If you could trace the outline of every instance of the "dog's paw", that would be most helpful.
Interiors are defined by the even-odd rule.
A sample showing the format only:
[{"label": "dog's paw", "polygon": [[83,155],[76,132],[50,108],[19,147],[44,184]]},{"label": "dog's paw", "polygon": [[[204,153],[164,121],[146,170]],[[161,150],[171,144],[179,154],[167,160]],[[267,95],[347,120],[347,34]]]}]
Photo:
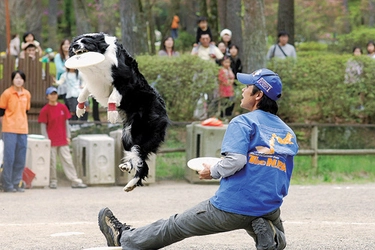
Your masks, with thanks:
[{"label": "dog's paw", "polygon": [[118,111],[107,111],[108,122],[109,121],[111,123],[116,123],[118,119],[119,116]]},{"label": "dog's paw", "polygon": [[78,107],[78,104],[76,108],[76,113],[77,117],[82,117],[86,111],[86,108],[85,107],[82,109]]},{"label": "dog's paw", "polygon": [[140,178],[138,177],[134,177],[133,179],[129,181],[125,187],[123,189],[125,192],[129,192],[133,190],[137,185],[137,181],[138,182]]},{"label": "dog's paw", "polygon": [[130,172],[133,168],[132,164],[130,164],[132,163],[128,161],[126,162],[125,162],[119,165],[119,167],[121,171],[130,173]]}]

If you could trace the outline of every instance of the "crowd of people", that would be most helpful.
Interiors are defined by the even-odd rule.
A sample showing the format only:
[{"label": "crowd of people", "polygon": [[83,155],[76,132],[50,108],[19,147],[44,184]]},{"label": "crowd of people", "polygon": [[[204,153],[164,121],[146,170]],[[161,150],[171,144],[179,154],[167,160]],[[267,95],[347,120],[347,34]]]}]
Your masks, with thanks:
[{"label": "crowd of people", "polygon": [[[83,80],[78,71],[74,69],[65,68],[65,62],[69,57],[69,53],[70,39],[62,39],[56,55],[51,48],[46,48],[44,58],[41,43],[37,41],[33,33],[27,32],[23,35],[21,43],[18,35],[13,35],[10,44],[9,54],[13,56],[16,60],[16,67],[18,67],[19,60],[30,58],[32,63],[37,62],[54,62],[56,67],[55,84],[46,90],[46,97],[48,102],[41,110],[39,114],[38,121],[41,125],[41,134],[51,141],[50,174],[50,182],[49,187],[53,189],[57,189],[56,166],[56,159],[59,155],[63,168],[64,172],[67,178],[72,181],[72,188],[84,188],[88,187],[78,177],[71,157],[69,148],[70,138],[70,131],[73,126],[68,121],[78,120],[75,111],[77,103],[77,98],[84,85]],[[30,108],[31,104],[31,99],[30,92],[23,87],[26,80],[26,74],[21,70],[17,69],[11,74],[12,85],[1,94],[0,101],[0,118],[2,125],[2,139],[4,143],[4,147],[3,160],[0,183],[1,189],[5,192],[24,192],[25,190],[22,184],[22,176],[25,165],[26,157],[28,126],[27,112]],[[94,121],[100,121],[97,106]],[[80,120],[87,121],[87,116]]]}]

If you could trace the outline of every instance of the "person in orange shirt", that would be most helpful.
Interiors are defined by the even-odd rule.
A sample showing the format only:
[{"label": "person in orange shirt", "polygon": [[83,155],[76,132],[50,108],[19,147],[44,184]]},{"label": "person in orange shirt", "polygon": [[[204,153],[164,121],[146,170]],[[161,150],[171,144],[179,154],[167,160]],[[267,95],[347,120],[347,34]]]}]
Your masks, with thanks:
[{"label": "person in orange shirt", "polygon": [[12,86],[6,89],[2,94],[0,98],[0,114],[2,125],[2,138],[4,142],[4,150],[3,169],[1,181],[4,192],[24,192],[23,188],[19,187],[19,184],[22,178],[22,174],[25,166],[27,147],[28,121],[26,112],[30,109],[30,103],[31,97],[30,92],[23,87],[26,77],[22,71],[16,70],[11,74]]},{"label": "person in orange shirt", "polygon": [[174,15],[171,26],[171,35],[173,39],[177,39],[178,38],[178,34],[179,22],[180,20],[178,16],[176,15]]}]

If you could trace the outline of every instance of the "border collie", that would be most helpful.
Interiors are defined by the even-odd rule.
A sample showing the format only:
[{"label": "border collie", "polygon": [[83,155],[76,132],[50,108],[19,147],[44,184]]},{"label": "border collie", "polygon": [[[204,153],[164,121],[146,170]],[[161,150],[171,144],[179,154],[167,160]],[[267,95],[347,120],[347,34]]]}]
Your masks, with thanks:
[{"label": "border collie", "polygon": [[135,168],[135,177],[124,187],[124,191],[128,192],[132,190],[137,186],[142,186],[142,181],[147,177],[149,168],[146,162],[150,153],[156,153],[159,147],[164,140],[169,121],[166,110],[164,101],[154,88],[150,86],[144,77],[139,71],[137,62],[129,54],[117,40],[115,37],[102,33],[93,33],[91,34],[85,34],[75,37],[72,42],[69,51],[70,56],[88,52],[97,52],[105,55],[105,60],[99,64],[79,69],[85,82],[85,86],[78,98],[78,103],[76,111],[77,116],[81,117],[85,112],[84,104],[90,94],[103,106],[107,108],[108,119],[111,123],[115,123],[119,118],[123,121],[122,142],[125,151],[125,155],[119,167],[122,171],[129,172]]}]

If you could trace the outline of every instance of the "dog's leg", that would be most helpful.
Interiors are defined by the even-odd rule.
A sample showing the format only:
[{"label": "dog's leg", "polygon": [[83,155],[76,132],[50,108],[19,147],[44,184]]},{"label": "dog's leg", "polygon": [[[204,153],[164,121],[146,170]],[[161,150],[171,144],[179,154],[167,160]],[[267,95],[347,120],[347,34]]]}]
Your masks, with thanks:
[{"label": "dog's leg", "polygon": [[77,99],[78,103],[78,104],[76,108],[76,113],[77,117],[82,117],[83,115],[86,111],[86,106],[85,108],[84,104],[87,100],[89,95],[90,95],[89,90],[86,88],[88,87],[84,87]]},{"label": "dog's leg", "polygon": [[133,146],[130,151],[125,151],[125,156],[123,159],[123,163],[119,165],[120,170],[124,172],[130,172],[134,168],[136,173],[133,179],[124,187],[124,191],[128,192],[133,190],[137,185],[137,183],[139,183],[141,177],[145,177],[139,174],[145,163],[145,161],[140,158],[139,151],[139,147],[137,146]]},{"label": "dog's leg", "polygon": [[139,147],[135,145],[131,149],[131,151],[125,151],[125,156],[123,159],[123,163],[119,165],[120,170],[124,172],[130,172],[132,169],[140,167],[143,165],[143,160],[140,158],[139,153]]},{"label": "dog's leg", "polygon": [[113,90],[108,100],[108,108],[107,113],[108,121],[112,123],[116,123],[119,117],[119,115],[116,107],[120,105],[121,100],[122,96],[119,93],[116,88],[113,88]]}]

